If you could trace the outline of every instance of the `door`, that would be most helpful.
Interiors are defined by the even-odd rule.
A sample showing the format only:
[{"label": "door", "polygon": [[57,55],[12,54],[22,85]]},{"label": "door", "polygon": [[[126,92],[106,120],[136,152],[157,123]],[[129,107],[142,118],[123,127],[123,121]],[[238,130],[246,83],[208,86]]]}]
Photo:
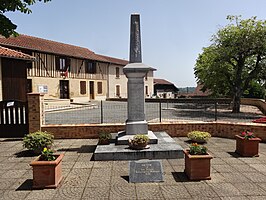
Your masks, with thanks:
[{"label": "door", "polygon": [[27,101],[27,79],[26,70],[27,62],[22,60],[18,60],[12,59],[2,58],[2,82],[3,100],[16,100],[23,101],[23,102]]},{"label": "door", "polygon": [[90,99],[93,99],[91,100],[95,99],[94,92],[94,81],[89,81],[90,95]]},{"label": "door", "polygon": [[116,85],[116,97],[120,97],[120,85]]},{"label": "door", "polygon": [[0,101],[0,137],[23,137],[26,133],[27,135],[29,130],[28,119],[28,106],[27,102],[23,102],[14,100],[8,100],[4,101]]},{"label": "door", "polygon": [[67,80],[60,80],[60,99],[69,99],[69,81]]}]

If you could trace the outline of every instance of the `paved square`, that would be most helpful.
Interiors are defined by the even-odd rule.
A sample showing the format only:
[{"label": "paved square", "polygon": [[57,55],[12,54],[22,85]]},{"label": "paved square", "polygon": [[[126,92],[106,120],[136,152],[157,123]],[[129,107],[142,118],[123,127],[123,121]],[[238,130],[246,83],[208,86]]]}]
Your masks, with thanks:
[{"label": "paved square", "polygon": [[[55,149],[66,155],[63,160],[63,180],[58,189],[32,190],[32,170],[29,166],[30,161],[35,158],[27,155],[26,150],[22,146],[22,141],[17,141],[0,138],[0,177],[0,200],[20,200],[41,199],[45,200],[70,199],[76,200],[95,199],[183,199],[253,199],[266,199],[266,143],[260,143],[260,156],[252,158],[242,158],[233,153],[235,148],[235,141],[231,139],[217,138],[215,137],[210,139],[207,145],[209,151],[214,157],[211,162],[211,180],[199,181],[189,181],[184,173],[184,159],[161,159],[163,168],[164,182],[152,183],[129,183],[129,161],[93,161],[93,153],[98,141],[90,139],[79,139],[55,140]],[[187,138],[181,137],[172,139],[183,148],[188,147]]]}]

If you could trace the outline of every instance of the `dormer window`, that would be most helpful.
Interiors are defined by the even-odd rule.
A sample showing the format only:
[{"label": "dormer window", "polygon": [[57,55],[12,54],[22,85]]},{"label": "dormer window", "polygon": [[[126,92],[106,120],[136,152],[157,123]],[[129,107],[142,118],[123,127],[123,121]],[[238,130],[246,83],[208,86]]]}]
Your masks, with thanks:
[{"label": "dormer window", "polygon": [[56,59],[56,70],[61,71],[66,71],[68,70],[69,72],[70,64],[70,58],[65,57],[61,57],[57,56]]},{"label": "dormer window", "polygon": [[91,61],[87,61],[86,64],[85,69],[85,73],[94,74],[96,74],[96,62]]}]

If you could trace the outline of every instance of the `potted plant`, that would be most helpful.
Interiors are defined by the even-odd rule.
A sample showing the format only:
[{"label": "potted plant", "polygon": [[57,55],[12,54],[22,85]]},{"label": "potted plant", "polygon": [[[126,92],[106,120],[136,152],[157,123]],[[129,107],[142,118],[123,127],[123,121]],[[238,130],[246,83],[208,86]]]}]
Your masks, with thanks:
[{"label": "potted plant", "polygon": [[46,188],[56,188],[62,179],[62,160],[64,155],[63,154],[55,155],[54,156],[53,151],[47,148],[44,148],[40,155],[29,164],[32,166],[33,172],[33,188],[37,189]]},{"label": "potted plant", "polygon": [[210,172],[210,161],[213,157],[207,152],[207,147],[206,147],[202,145],[198,145],[197,143],[192,143],[194,144],[190,145],[189,149],[185,149],[183,150],[185,157],[185,173],[191,181],[192,180],[207,180],[211,179]]},{"label": "potted plant", "polygon": [[36,132],[27,134],[23,139],[23,147],[24,147],[34,152],[35,155],[40,155],[44,147],[51,147],[53,143],[54,137],[51,133],[39,131]]},{"label": "potted plant", "polygon": [[106,145],[109,144],[111,139],[112,139],[112,135],[110,133],[104,132],[100,132],[99,135],[99,140],[98,144],[102,145]]},{"label": "potted plant", "polygon": [[236,141],[236,150],[235,152],[242,156],[247,157],[259,156],[258,151],[259,153],[259,143],[261,140],[261,139],[256,137],[253,132],[249,131],[245,131],[240,134],[242,135],[235,135]]},{"label": "potted plant", "polygon": [[129,139],[129,146],[131,149],[140,150],[147,148],[148,148],[149,138],[146,134],[137,134],[131,139]]},{"label": "potted plant", "polygon": [[211,134],[209,132],[199,131],[192,131],[188,133],[187,136],[188,138],[192,140],[192,142],[202,143],[207,142],[210,137],[211,139]]}]

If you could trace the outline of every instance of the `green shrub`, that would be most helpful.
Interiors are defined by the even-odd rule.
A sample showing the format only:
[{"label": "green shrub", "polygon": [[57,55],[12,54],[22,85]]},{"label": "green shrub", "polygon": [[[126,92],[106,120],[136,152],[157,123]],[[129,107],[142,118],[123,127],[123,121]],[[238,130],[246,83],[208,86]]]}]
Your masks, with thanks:
[{"label": "green shrub", "polygon": [[211,134],[207,132],[199,131],[192,131],[188,133],[187,136],[187,137],[193,141],[202,142],[207,141],[211,136]]},{"label": "green shrub", "polygon": [[36,132],[27,134],[23,139],[23,147],[24,147],[30,150],[35,151],[33,152],[39,155],[46,146],[48,148],[52,146],[54,137],[53,135],[47,132],[38,131]]},{"label": "green shrub", "polygon": [[52,150],[51,149],[47,149],[46,147],[42,150],[40,160],[45,161],[52,161],[56,160],[56,157],[54,155]]},{"label": "green shrub", "polygon": [[207,147],[206,147],[202,145],[198,145],[197,143],[192,143],[194,144],[190,145],[189,150],[189,154],[194,155],[206,155],[207,153]]},{"label": "green shrub", "polygon": [[132,138],[134,139],[129,140],[129,143],[132,145],[144,144],[149,142],[149,137],[147,135],[143,134],[137,134]]},{"label": "green shrub", "polygon": [[108,140],[112,139],[112,135],[110,133],[104,132],[100,132],[99,134],[99,138],[100,142],[102,140]]}]

